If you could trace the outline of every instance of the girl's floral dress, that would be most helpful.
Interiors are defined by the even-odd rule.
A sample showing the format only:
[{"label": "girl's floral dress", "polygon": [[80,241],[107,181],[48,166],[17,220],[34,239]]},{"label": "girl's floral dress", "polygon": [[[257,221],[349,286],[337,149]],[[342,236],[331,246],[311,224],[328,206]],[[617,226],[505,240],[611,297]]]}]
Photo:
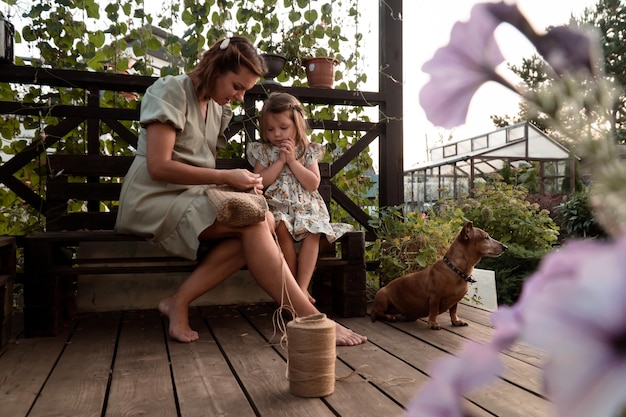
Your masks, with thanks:
[{"label": "girl's floral dress", "polygon": [[[277,226],[282,220],[295,241],[300,241],[309,233],[324,234],[329,242],[333,242],[347,232],[353,229],[352,225],[341,223],[330,223],[330,217],[325,202],[318,191],[311,192],[306,190],[299,182],[289,167],[285,166],[274,183],[268,186],[264,193],[267,199],[268,205],[274,216]],[[253,142],[248,145],[248,159],[251,165],[255,166],[257,162],[261,163],[264,167],[268,167],[279,158],[280,148],[268,143]],[[317,161],[323,156],[324,152],[322,145],[315,143],[310,143],[299,160],[306,168]],[[301,154],[301,148],[297,148],[296,155]]]}]

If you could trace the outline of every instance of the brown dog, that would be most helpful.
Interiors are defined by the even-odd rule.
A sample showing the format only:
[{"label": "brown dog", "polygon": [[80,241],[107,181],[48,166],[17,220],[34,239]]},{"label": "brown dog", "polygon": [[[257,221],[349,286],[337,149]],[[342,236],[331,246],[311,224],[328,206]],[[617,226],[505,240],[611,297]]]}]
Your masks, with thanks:
[{"label": "brown dog", "polygon": [[443,258],[425,269],[395,279],[378,291],[371,309],[371,320],[375,322],[378,318],[389,321],[412,321],[428,316],[428,327],[437,330],[441,328],[437,321],[437,315],[449,310],[452,326],[467,326],[467,323],[459,319],[457,315],[458,302],[463,298],[468,291],[470,282],[475,282],[471,277],[474,267],[482,257],[498,257],[508,248],[502,243],[492,238],[482,229],[474,227],[471,221],[466,223],[455,239]]}]

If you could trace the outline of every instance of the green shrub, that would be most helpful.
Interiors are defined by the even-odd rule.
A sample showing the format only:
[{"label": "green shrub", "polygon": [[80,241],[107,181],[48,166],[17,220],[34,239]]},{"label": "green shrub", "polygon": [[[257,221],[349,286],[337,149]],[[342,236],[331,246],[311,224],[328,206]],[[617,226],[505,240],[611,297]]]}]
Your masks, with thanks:
[{"label": "green shrub", "polygon": [[492,236],[513,249],[536,251],[543,254],[552,248],[558,241],[559,228],[551,218],[547,210],[542,210],[538,204],[528,202],[526,198],[529,192],[523,187],[510,185],[500,181],[496,181],[473,190],[473,196],[462,199],[458,204],[467,218],[473,221],[475,226],[482,228]]},{"label": "green shrub", "polygon": [[567,237],[606,237],[606,235],[594,217],[591,209],[588,192],[582,191],[573,194],[569,200],[563,202],[557,206],[558,219],[561,223],[565,230]]},{"label": "green shrub", "polygon": [[503,305],[511,305],[515,303],[520,295],[523,283],[531,274],[535,272],[541,259],[545,254],[544,252],[521,250],[514,246],[498,258],[483,258],[476,267],[495,271],[496,279],[496,291],[498,304]]}]

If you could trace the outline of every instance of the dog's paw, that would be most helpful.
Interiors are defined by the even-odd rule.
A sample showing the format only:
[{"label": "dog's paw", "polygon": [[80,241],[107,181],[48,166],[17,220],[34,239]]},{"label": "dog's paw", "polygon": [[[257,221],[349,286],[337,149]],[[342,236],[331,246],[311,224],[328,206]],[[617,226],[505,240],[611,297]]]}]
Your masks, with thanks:
[{"label": "dog's paw", "polygon": [[441,330],[441,326],[436,322],[430,322],[429,320],[428,325],[429,329],[436,330]]},{"label": "dog's paw", "polygon": [[468,326],[468,323],[461,320],[455,320],[457,321],[452,321],[452,325],[454,326],[461,327]]}]

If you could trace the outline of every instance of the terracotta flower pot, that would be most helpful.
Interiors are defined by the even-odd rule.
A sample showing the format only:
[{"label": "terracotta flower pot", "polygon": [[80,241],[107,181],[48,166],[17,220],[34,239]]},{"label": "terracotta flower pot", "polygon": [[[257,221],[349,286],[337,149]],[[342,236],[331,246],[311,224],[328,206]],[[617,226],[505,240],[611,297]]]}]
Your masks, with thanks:
[{"label": "terracotta flower pot", "polygon": [[336,59],[328,57],[310,57],[303,60],[303,65],[304,65],[308,81],[309,87],[314,88],[333,88],[335,67],[339,63]]}]

